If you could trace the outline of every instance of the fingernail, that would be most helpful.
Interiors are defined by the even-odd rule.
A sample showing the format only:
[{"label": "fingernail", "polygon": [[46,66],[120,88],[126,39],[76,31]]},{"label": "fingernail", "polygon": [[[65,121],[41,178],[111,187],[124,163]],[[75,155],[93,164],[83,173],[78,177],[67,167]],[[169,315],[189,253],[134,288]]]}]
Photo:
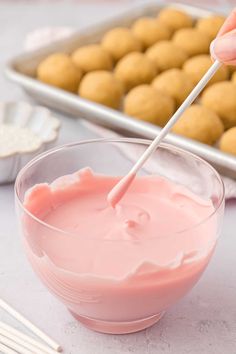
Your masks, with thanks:
[{"label": "fingernail", "polygon": [[212,58],[219,61],[227,63],[227,62],[232,61],[236,59],[236,32],[228,34],[217,38],[211,43],[210,50]]},{"label": "fingernail", "polygon": [[215,53],[215,43],[216,39],[214,39],[211,43],[210,48],[210,52],[212,59],[217,60],[218,60],[218,58]]}]

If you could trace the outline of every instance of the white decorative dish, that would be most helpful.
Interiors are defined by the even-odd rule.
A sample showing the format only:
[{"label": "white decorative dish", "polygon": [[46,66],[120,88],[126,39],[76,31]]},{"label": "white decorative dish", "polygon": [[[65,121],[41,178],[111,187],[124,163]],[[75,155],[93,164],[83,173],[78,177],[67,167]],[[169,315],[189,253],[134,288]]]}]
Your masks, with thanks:
[{"label": "white decorative dish", "polygon": [[0,102],[0,184],[13,182],[14,181],[19,170],[30,160],[39,153],[51,148],[56,141],[59,135],[60,123],[58,119],[52,116],[51,112],[46,108],[39,106],[33,106],[24,102]]}]

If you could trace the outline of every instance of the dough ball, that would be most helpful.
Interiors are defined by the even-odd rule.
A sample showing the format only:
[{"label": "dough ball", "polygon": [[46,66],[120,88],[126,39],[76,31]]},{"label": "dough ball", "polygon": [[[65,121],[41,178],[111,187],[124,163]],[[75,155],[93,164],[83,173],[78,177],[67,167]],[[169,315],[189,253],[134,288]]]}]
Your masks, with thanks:
[{"label": "dough ball", "polygon": [[220,137],[223,133],[224,127],[218,115],[214,112],[206,107],[196,104],[192,104],[183,114],[178,121],[174,126],[172,130],[173,132],[198,141],[206,144],[213,145]]},{"label": "dough ball", "polygon": [[193,21],[191,17],[186,12],[173,8],[165,8],[159,12],[158,19],[160,20],[175,31],[184,28],[193,26]]},{"label": "dough ball", "polygon": [[73,92],[77,92],[78,87],[82,76],[81,70],[75,66],[71,59],[67,54],[61,53],[56,53],[49,56],[40,63],[37,69],[37,78],[41,81],[45,83],[68,91]]},{"label": "dough ball", "polygon": [[236,66],[228,65],[230,66],[227,66],[229,70],[231,75],[233,75],[236,70]]},{"label": "dough ball", "polygon": [[224,133],[221,138],[219,145],[221,151],[235,155],[236,155],[236,127],[233,127]]},{"label": "dough ball", "polygon": [[99,103],[112,108],[118,109],[121,103],[123,93],[123,89],[121,83],[116,79],[112,73],[105,71],[95,71],[86,74],[82,80],[79,89],[79,95],[83,98]]},{"label": "dough ball", "polygon": [[142,84],[149,83],[153,80],[157,73],[155,66],[144,54],[135,52],[136,53],[131,53],[127,55],[119,61],[116,67],[114,72],[115,76],[118,80],[122,82],[126,91],[128,91],[134,87]]},{"label": "dough ball", "polygon": [[159,71],[163,71],[174,68],[181,68],[185,61],[187,60],[188,56],[186,52],[182,49],[180,48],[170,41],[162,41],[155,44],[146,51],[146,55],[156,66]]},{"label": "dough ball", "polygon": [[236,83],[236,72],[234,72],[232,76],[232,81],[235,85]]},{"label": "dough ball", "polygon": [[142,45],[140,41],[134,36],[130,29],[126,28],[124,28],[118,27],[120,28],[115,28],[111,30],[105,34],[102,40],[102,44],[103,48],[109,52],[115,61],[119,60],[127,54],[133,52],[137,52],[135,51],[141,52],[142,50]]},{"label": "dough ball", "polygon": [[156,90],[149,85],[140,85],[140,86],[133,88],[128,94],[125,99],[124,104],[124,112],[129,115],[134,117],[163,127],[170,118],[174,112],[175,107],[174,102],[172,98]]},{"label": "dough ball", "polygon": [[224,82],[219,82],[207,88],[204,92],[202,96],[202,104],[207,107],[211,109],[219,115],[226,129],[230,128],[236,125],[236,85],[229,81],[222,81]]},{"label": "dough ball", "polygon": [[173,37],[173,42],[178,46],[184,50],[186,51],[189,56],[194,56],[200,54],[208,54],[209,52],[209,48],[211,41],[210,37],[197,29],[193,28],[185,28],[176,32]]},{"label": "dough ball", "polygon": [[194,84],[189,77],[185,72],[179,69],[171,69],[169,70],[164,72],[157,76],[152,83],[153,87],[166,94],[172,97],[175,101],[178,107],[181,104],[192,90],[194,88]]},{"label": "dough ball", "polygon": [[91,44],[93,45],[90,45],[78,48],[72,55],[72,60],[76,66],[77,66],[85,73],[92,71],[101,70],[112,70],[113,64],[113,63],[112,59],[110,55],[102,46],[94,44],[95,45]]},{"label": "dough ball", "polygon": [[213,15],[205,18],[202,18],[197,21],[196,28],[205,33],[209,36],[212,41],[216,36],[226,19],[224,16],[217,15]]},{"label": "dough ball", "polygon": [[146,17],[138,19],[134,24],[133,23],[132,30],[133,34],[138,38],[143,45],[144,48],[147,48],[159,41],[167,39],[170,39],[172,33],[168,26],[167,26],[163,23],[158,21],[158,20],[151,18]]},{"label": "dough ball", "polygon": [[[202,77],[212,65],[212,61],[210,55],[204,54],[203,54],[191,58],[186,61],[183,67],[183,70],[191,77],[192,81],[196,84],[199,82]],[[229,69],[225,66],[221,66],[215,74],[208,84],[208,86],[209,86],[217,82],[227,80],[229,77]]]}]

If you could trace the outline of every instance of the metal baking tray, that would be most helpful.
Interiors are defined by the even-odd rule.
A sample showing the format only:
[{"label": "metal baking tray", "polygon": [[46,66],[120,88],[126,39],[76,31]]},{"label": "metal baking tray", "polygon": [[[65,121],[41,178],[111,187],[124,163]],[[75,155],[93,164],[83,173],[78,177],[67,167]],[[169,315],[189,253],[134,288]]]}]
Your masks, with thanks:
[{"label": "metal baking tray", "polygon": [[[70,53],[78,47],[86,44],[98,42],[106,31],[117,26],[128,26],[135,20],[141,16],[146,16],[156,14],[162,8],[166,6],[165,2],[153,1],[146,1],[145,3],[131,6],[128,10],[113,18],[108,21],[85,28],[65,39],[54,43],[38,50],[26,53],[14,58],[7,63],[6,70],[7,77],[18,84],[31,96],[41,103],[52,108],[77,117],[83,118],[126,135],[143,137],[153,139],[160,131],[160,127],[127,116],[121,112],[114,110],[81,98],[78,96],[42,83],[35,79],[36,68],[41,60],[51,53],[60,51]],[[179,136],[173,134],[169,134],[165,141],[194,153],[200,156],[211,163],[220,173],[236,179],[236,159],[233,155],[226,154],[213,147]],[[174,3],[168,5],[170,5],[184,10],[195,18],[204,17],[216,12],[202,9],[191,6]]]}]

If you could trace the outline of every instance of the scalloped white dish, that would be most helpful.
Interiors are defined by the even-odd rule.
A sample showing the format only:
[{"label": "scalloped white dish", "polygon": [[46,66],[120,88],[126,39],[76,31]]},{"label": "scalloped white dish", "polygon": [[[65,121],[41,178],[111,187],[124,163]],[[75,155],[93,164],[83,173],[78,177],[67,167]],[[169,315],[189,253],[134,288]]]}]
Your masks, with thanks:
[{"label": "scalloped white dish", "polygon": [[44,107],[38,106],[33,106],[25,102],[0,102],[0,184],[13,182],[15,179],[20,169],[29,161],[38,154],[52,147],[58,138],[60,127],[60,121],[52,115],[51,111]]}]

